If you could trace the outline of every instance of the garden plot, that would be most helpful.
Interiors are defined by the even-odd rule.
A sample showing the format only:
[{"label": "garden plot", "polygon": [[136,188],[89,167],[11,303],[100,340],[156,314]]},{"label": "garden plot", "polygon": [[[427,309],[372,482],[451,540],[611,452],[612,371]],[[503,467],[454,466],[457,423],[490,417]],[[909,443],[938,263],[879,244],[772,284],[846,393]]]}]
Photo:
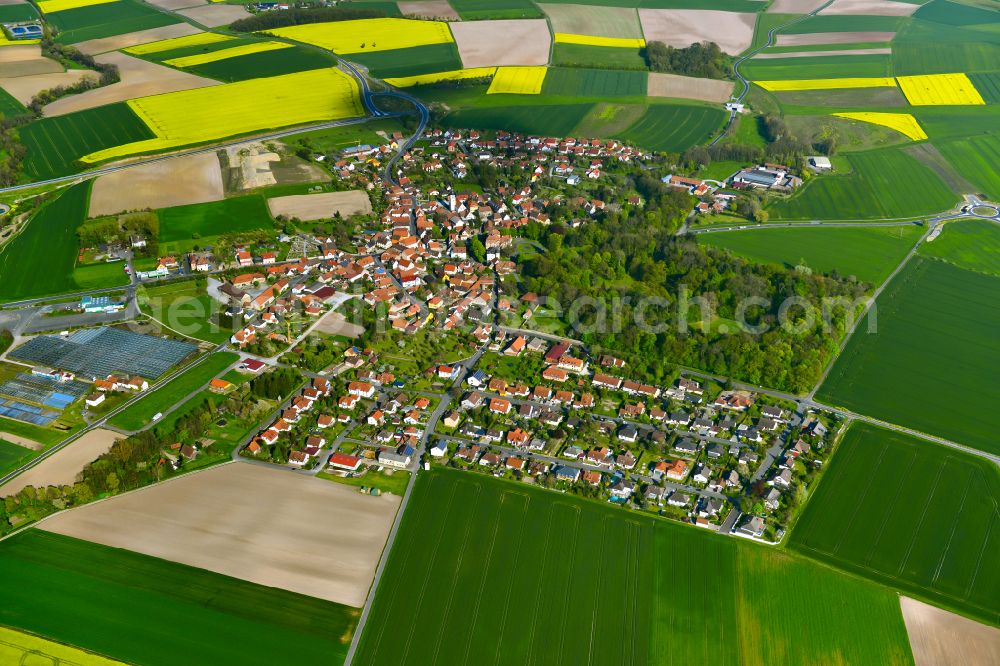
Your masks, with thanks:
[{"label": "garden plot", "polygon": [[88,77],[95,77],[94,73],[89,70],[71,70],[45,74],[39,74],[30,76],[8,77],[0,78],[0,87],[26,107],[40,91],[60,86],[71,86]]},{"label": "garden plot", "polygon": [[449,20],[459,20],[460,17],[457,11],[445,0],[402,0],[397,3],[401,13],[405,16],[413,16],[423,18]]},{"label": "garden plot", "polygon": [[687,99],[722,103],[730,99],[734,85],[732,81],[727,81],[683,76],[672,74],[650,72],[649,77],[647,91],[648,96]]},{"label": "garden plot", "polygon": [[561,33],[604,37],[642,39],[643,33],[637,12],[634,8],[622,7],[606,7],[571,4],[540,4],[541,9],[548,15],[554,33]]},{"label": "garden plot", "polygon": [[171,25],[80,42],[74,45],[81,52],[92,55],[131,47],[143,44],[201,33],[199,29],[188,23],[179,23]]},{"label": "garden plot", "polygon": [[225,198],[220,163],[214,152],[180,157],[126,169],[101,176],[94,181],[89,206],[89,217],[114,214],[121,212],[148,208],[155,209],[184,205],[217,201]]},{"label": "garden plot", "polygon": [[548,63],[551,40],[547,22],[541,19],[528,20],[489,20],[451,23],[451,28],[464,67],[469,68],[499,65],[544,65]]},{"label": "garden plot", "polygon": [[337,213],[346,218],[355,215],[372,213],[371,202],[366,192],[359,190],[349,191],[287,196],[268,199],[267,203],[272,216],[276,218],[282,216],[308,221],[331,218]]},{"label": "garden plot", "polygon": [[884,31],[856,31],[850,32],[803,33],[799,34],[778,34],[776,40],[776,46],[809,46],[813,45],[888,42],[894,38],[896,33]]},{"label": "garden plot", "polygon": [[257,583],[356,607],[363,606],[400,500],[396,495],[367,496],[348,486],[243,463],[231,463],[54,516],[43,524],[44,530],[166,559]]},{"label": "garden plot", "polygon": [[99,63],[112,64],[118,67],[121,79],[118,83],[62,98],[44,106],[44,116],[56,116],[137,98],[210,86],[220,85],[218,81],[177,70],[117,52],[112,52],[95,57]]},{"label": "garden plot", "polygon": [[73,484],[83,468],[110,449],[114,442],[123,436],[113,431],[104,429],[96,429],[86,433],[78,439],[32,468],[0,487],[0,496],[8,496],[16,494],[29,485],[39,488],[43,488],[49,485],[66,485]]},{"label": "garden plot", "polygon": [[740,53],[748,48],[752,41],[757,14],[707,10],[653,9],[638,9],[643,32],[647,41],[659,41],[673,47],[684,48],[696,43],[707,41],[715,42],[721,50],[731,55]]},{"label": "garden plot", "polygon": [[858,15],[907,17],[914,13],[921,5],[893,0],[834,0],[831,4],[818,12],[819,15]]},{"label": "garden plot", "polygon": [[215,4],[179,10],[177,13],[207,27],[215,27],[227,25],[237,20],[251,16],[249,12],[241,5]]}]

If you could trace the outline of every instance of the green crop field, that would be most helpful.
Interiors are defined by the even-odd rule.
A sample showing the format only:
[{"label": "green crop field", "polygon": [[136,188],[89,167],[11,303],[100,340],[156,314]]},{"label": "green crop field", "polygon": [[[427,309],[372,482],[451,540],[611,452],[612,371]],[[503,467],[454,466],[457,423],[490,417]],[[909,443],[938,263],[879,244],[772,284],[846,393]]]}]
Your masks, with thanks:
[{"label": "green crop field", "polygon": [[967,138],[935,143],[939,150],[959,173],[980,189],[981,193],[994,200],[1000,198],[1000,170],[996,166],[1000,161],[1000,135],[981,135]]},{"label": "green crop field", "polygon": [[758,0],[547,0],[549,4],[563,3],[623,7],[661,9],[699,9],[746,12],[753,13],[758,12],[763,8]]},{"label": "green crop field", "polygon": [[140,296],[140,304],[143,311],[151,314],[157,319],[179,333],[217,344],[224,342],[230,338],[234,331],[230,328],[224,328],[218,325],[218,317],[223,308],[222,304],[207,294],[205,283],[199,280],[188,280],[160,286],[143,287]]},{"label": "green crop field", "polygon": [[993,463],[923,440],[856,422],[842,439],[839,450],[793,531],[790,547],[818,559],[993,624],[1000,624],[1000,531],[1000,475]]},{"label": "green crop field", "polygon": [[26,2],[22,4],[12,4],[0,6],[0,22],[14,22],[34,20],[38,18],[38,12],[32,4]]},{"label": "green crop field", "polygon": [[553,33],[563,33],[632,39],[644,37],[637,12],[629,8],[591,5],[585,7],[555,3],[540,3],[540,7],[548,17]]},{"label": "green crop field", "polygon": [[586,137],[596,137],[613,136],[626,130],[641,118],[646,110],[646,106],[642,104],[628,104],[600,103],[596,105],[578,125],[575,131],[578,135]]},{"label": "green crop field", "polygon": [[645,71],[647,66],[639,48],[628,48],[597,46],[575,44],[557,43],[553,45],[552,64],[556,66],[589,67],[608,67],[616,69],[641,70]]},{"label": "green crop field", "polygon": [[81,290],[85,290],[127,285],[130,281],[130,277],[124,270],[126,262],[118,261],[116,262],[105,262],[78,266],[73,270],[72,278],[77,288]]},{"label": "green crop field", "polygon": [[814,179],[788,198],[777,201],[770,209],[773,218],[791,220],[818,220],[897,218],[925,215],[945,211],[952,207],[958,198],[932,170],[911,156],[893,148],[853,154],[847,156],[853,170],[850,174],[822,176]]},{"label": "green crop field", "polygon": [[[915,256],[892,281],[876,302],[877,316],[861,322],[817,393],[821,401],[962,443],[981,450],[1000,453],[996,432],[995,404],[1000,400],[1000,385],[993,379],[1000,359],[1000,310],[996,306],[1000,278],[965,270],[948,263]],[[875,332],[868,331],[874,322]]]},{"label": "green crop field", "polygon": [[828,273],[835,271],[844,276],[856,276],[859,280],[873,284],[881,284],[904,258],[926,228],[915,225],[874,228],[840,228],[832,227],[755,229],[751,230],[702,234],[697,237],[699,242],[727,249],[755,261],[793,267],[803,263],[815,272]]},{"label": "green crop field", "polygon": [[[837,663],[912,664],[896,598],[888,590],[765,548],[549,491],[444,468],[420,475],[380,584],[355,664],[434,663],[562,663],[566,664]],[[694,575],[680,563],[698,562],[701,575]],[[811,632],[801,632],[801,617],[810,617]]]},{"label": "green crop field", "polygon": [[35,457],[37,453],[31,449],[5,441],[1,432],[0,434],[0,476],[4,475]]},{"label": "green crop field", "polygon": [[450,4],[460,15],[463,20],[497,19],[540,18],[544,15],[531,0],[450,0]]},{"label": "green crop field", "polygon": [[269,228],[273,223],[262,195],[250,195],[213,202],[173,207],[159,210],[158,214],[160,221],[160,241],[163,246],[164,251],[178,253],[189,251],[193,245],[210,245],[218,236]]},{"label": "green crop field", "polygon": [[155,137],[151,131],[126,103],[122,102],[64,115],[39,119],[19,129],[21,138],[28,151],[24,166],[25,173],[30,179],[39,180],[72,174],[77,171],[75,163],[80,158],[95,151]]},{"label": "green crop field", "polygon": [[986,220],[965,220],[946,223],[943,231],[933,242],[922,244],[919,250],[920,255],[941,259],[961,268],[1000,277],[1000,225]]},{"label": "green crop field", "polygon": [[337,60],[332,54],[300,46],[290,48],[263,52],[216,61],[183,69],[191,73],[226,82],[240,81],[253,78],[268,77],[316,69],[335,67]]},{"label": "green crop field", "polygon": [[821,15],[811,17],[781,30],[782,33],[791,34],[838,32],[854,32],[858,31],[871,32],[893,32],[899,30],[907,20],[899,17],[860,15]]},{"label": "green crop field", "polygon": [[981,72],[997,70],[1000,59],[1000,45],[996,37],[997,24],[977,26],[958,26],[917,19],[911,19],[896,37],[893,43],[893,61],[894,73],[898,75],[961,72]]},{"label": "green crop field", "polygon": [[644,97],[647,92],[648,73],[638,71],[620,71],[604,69],[588,69],[550,68],[546,74],[543,86],[543,94],[549,95],[575,97]]},{"label": "green crop field", "polygon": [[891,75],[891,56],[875,54],[874,55],[826,56],[783,58],[756,60],[750,60],[741,69],[741,73],[749,79],[759,81],[797,79],[818,79],[852,77],[879,77]]},{"label": "green crop field", "polygon": [[881,87],[879,88],[865,88],[822,90],[802,91],[784,91],[771,93],[783,107],[795,106],[810,107],[836,107],[837,111],[847,108],[870,108],[887,109],[893,107],[902,107],[908,105],[901,91],[895,87]]},{"label": "green crop field", "polygon": [[662,104],[649,105],[645,114],[629,129],[621,133],[619,137],[647,149],[659,151],[682,152],[691,146],[705,141],[722,126],[726,116],[722,109],[704,106]]},{"label": "green crop field", "polygon": [[912,15],[914,18],[955,26],[980,25],[1000,22],[1000,12],[992,11],[948,0],[934,0],[925,4]]},{"label": "green crop field", "polygon": [[0,87],[0,113],[5,118],[11,118],[26,113],[27,109],[16,99]]},{"label": "green crop field", "polygon": [[124,550],[31,529],[0,543],[0,568],[5,574],[4,586],[0,586],[0,604],[5,625],[128,662],[153,666],[171,666],[180,663],[198,666],[298,664],[315,663],[320,655],[331,663],[342,663],[358,613],[355,609]]},{"label": "green crop field", "polygon": [[239,359],[238,354],[230,352],[217,352],[158,388],[154,389],[141,399],[112,418],[109,423],[118,428],[131,431],[140,429],[149,424],[154,415],[165,411],[189,395],[202,388],[212,379]]},{"label": "green crop field", "polygon": [[493,130],[504,130],[534,134],[546,134],[556,136],[566,136],[571,134],[576,126],[592,108],[593,104],[568,104],[566,105],[523,105],[504,107],[488,107],[464,109],[449,113],[442,119],[442,124],[446,127]]},{"label": "green crop field", "polygon": [[344,56],[348,60],[359,63],[367,67],[373,76],[380,78],[404,77],[443,71],[457,70],[463,67],[457,48],[454,43],[444,43],[384,51],[376,51],[368,53],[357,53]]},{"label": "green crop field", "polygon": [[989,104],[995,104],[1000,103],[1000,72],[982,72],[969,74],[969,77],[973,84],[985,101]]},{"label": "green crop field", "polygon": [[46,16],[46,20],[59,31],[56,41],[69,44],[154,28],[179,23],[180,19],[134,0],[118,0],[120,1],[55,12]]}]

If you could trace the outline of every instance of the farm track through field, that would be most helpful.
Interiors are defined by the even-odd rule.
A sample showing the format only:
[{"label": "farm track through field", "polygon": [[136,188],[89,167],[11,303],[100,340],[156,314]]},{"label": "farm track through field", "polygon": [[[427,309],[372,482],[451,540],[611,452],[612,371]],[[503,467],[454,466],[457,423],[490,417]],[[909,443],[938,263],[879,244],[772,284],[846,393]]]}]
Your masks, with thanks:
[{"label": "farm track through field", "polygon": [[[530,635],[528,645],[529,664],[533,663],[535,653],[534,644],[536,629],[538,622],[538,612],[540,605],[540,600],[539,595],[536,590],[535,599],[535,603],[532,612]],[[542,564],[540,579],[545,581],[545,574],[548,567],[548,559],[549,547],[552,541],[551,539],[545,539],[544,544],[543,555],[541,560]],[[548,512],[548,519],[546,526],[545,534],[551,534],[551,530],[554,511],[554,505],[550,505]]]},{"label": "farm track through field", "polygon": [[[945,561],[952,545],[959,521],[955,520],[952,525],[948,540],[942,553],[939,561],[931,580],[932,587],[936,584]],[[965,483],[962,499],[957,511],[955,515],[962,516],[964,507],[969,494],[971,483]]]},{"label": "farm track through field", "polygon": [[896,577],[901,577],[907,562],[911,554],[926,515],[936,493],[944,470],[951,458],[949,457],[939,466],[935,480],[922,511],[920,519],[912,533],[910,544],[897,570]]},{"label": "farm track through field", "polygon": [[990,524],[985,537],[977,560],[977,564],[972,576],[966,589],[966,599],[970,596],[975,586],[976,579],[977,579],[982,566],[983,557],[984,557],[992,535],[992,531],[1000,518],[1000,513],[995,508],[991,518]]},{"label": "farm track through field", "polygon": [[[504,608],[498,634],[501,638],[497,643],[494,659],[494,663],[499,663],[501,650],[503,643],[502,639],[506,627],[510,604],[511,597],[514,587],[513,585],[507,585],[507,592],[504,603]],[[520,556],[524,539],[524,535],[523,531],[518,531],[518,538],[511,569],[515,572],[521,569]],[[522,514],[518,522],[523,525],[526,521],[526,516],[530,507],[531,500],[530,496],[522,495],[526,500]],[[479,605],[477,600],[477,613],[473,620],[473,627],[475,624],[475,620],[478,615],[478,609]],[[468,653],[465,654],[467,659]]]},{"label": "farm track through field", "polygon": [[864,561],[866,565],[870,565],[872,557],[876,551],[891,517],[896,504],[901,494],[906,481],[916,459],[916,452],[913,452],[909,459],[909,463],[904,472],[898,476],[898,484],[892,500],[889,505],[879,529],[878,534],[871,547]]},{"label": "farm track through field", "polygon": [[864,491],[859,497],[852,513],[851,518],[845,525],[844,530],[830,554],[837,554],[842,546],[843,542],[847,535],[850,527],[858,513],[874,481],[878,469],[884,460],[887,448],[883,447],[880,453],[879,458],[874,467],[873,473],[869,477]]}]

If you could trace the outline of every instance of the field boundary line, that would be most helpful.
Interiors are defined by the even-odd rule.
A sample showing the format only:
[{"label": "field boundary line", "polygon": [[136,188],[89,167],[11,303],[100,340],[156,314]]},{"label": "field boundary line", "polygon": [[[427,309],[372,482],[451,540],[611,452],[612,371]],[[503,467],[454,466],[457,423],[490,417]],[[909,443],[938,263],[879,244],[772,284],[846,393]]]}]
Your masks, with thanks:
[{"label": "field boundary line", "polygon": [[[594,648],[594,638],[596,630],[598,611],[600,606],[601,594],[601,590],[604,577],[598,576],[597,584],[594,591],[595,601],[593,608],[589,636],[589,640],[587,661],[588,665],[593,664]],[[598,563],[604,562],[604,555],[606,550],[608,535],[608,522],[611,518],[606,515],[602,518],[601,547]]]},{"label": "field boundary line", "polygon": [[885,528],[888,523],[900,495],[917,456],[917,451],[912,451],[908,466],[903,474],[899,475],[899,483],[892,500],[889,505],[881,525],[877,536],[873,542],[867,556],[864,561],[868,566],[884,533]]},{"label": "field boundary line", "polygon": [[[948,540],[942,553],[937,567],[931,580],[932,584],[936,583],[938,579],[951,546],[958,526],[958,520],[953,520],[952,527]],[[963,509],[968,497],[971,484],[971,478],[969,483],[967,483],[957,513],[961,517]]]},{"label": "field boundary line", "polygon": [[830,554],[837,554],[853,523],[873,483],[877,472],[880,468],[885,456],[888,447],[883,445],[880,455],[873,472],[869,475],[867,484],[864,491],[858,499],[850,518],[847,522],[844,529],[833,550]]},{"label": "field boundary line", "polygon": [[[501,624],[497,633],[498,638],[497,647],[494,660],[494,663],[499,663],[500,659],[500,650],[503,643],[503,635],[509,610],[509,604],[512,591],[514,586],[508,584]],[[524,540],[524,534],[522,530],[518,530],[519,538],[517,541],[517,547],[513,559],[512,565],[512,570],[516,572],[518,568],[520,554]],[[531,499],[528,496],[522,512],[520,524],[524,525],[527,512],[530,507]],[[476,617],[473,619],[473,625],[474,627]],[[477,605],[477,615],[478,613],[478,603]]]},{"label": "field boundary line", "polygon": [[900,577],[916,542],[917,535],[920,531],[928,510],[937,491],[945,466],[953,459],[949,455],[939,467],[935,480],[922,511],[920,519],[918,523],[913,531],[909,546],[896,572],[896,577]]},{"label": "field boundary line", "polygon": [[637,637],[638,631],[636,626],[639,613],[638,595],[639,559],[641,555],[642,526],[634,521],[627,521],[634,533],[634,548],[630,558],[631,569],[630,573],[629,584],[632,609],[631,620],[631,649],[628,660],[629,666],[634,666],[638,652]]},{"label": "field boundary line", "polygon": [[984,539],[977,561],[976,568],[966,589],[966,600],[975,586],[975,582],[981,569],[982,560],[987,548],[993,529],[997,522],[998,513],[994,512],[991,517],[991,520]]},{"label": "field boundary line", "polygon": [[[533,663],[535,630],[536,629],[539,604],[537,602],[532,612],[532,620],[528,646],[529,650],[528,655],[529,664]],[[548,562],[548,553],[552,539],[546,538],[542,558],[542,569],[540,573],[540,579],[544,580]],[[554,501],[550,506],[545,533],[546,535],[551,534],[551,529],[553,517],[554,509],[557,504]],[[539,600],[536,593],[536,602]]]}]

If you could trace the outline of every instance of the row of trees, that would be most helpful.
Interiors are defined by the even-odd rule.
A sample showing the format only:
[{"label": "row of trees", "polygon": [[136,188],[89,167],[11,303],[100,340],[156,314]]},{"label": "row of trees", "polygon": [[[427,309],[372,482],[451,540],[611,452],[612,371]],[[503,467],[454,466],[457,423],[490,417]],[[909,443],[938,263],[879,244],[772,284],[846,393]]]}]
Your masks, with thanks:
[{"label": "row of trees", "polygon": [[287,10],[263,12],[250,17],[238,20],[230,24],[229,28],[234,31],[248,33],[296,25],[325,22],[330,22],[385,17],[386,13],[380,10],[343,7],[309,7],[307,8],[292,8]]}]

